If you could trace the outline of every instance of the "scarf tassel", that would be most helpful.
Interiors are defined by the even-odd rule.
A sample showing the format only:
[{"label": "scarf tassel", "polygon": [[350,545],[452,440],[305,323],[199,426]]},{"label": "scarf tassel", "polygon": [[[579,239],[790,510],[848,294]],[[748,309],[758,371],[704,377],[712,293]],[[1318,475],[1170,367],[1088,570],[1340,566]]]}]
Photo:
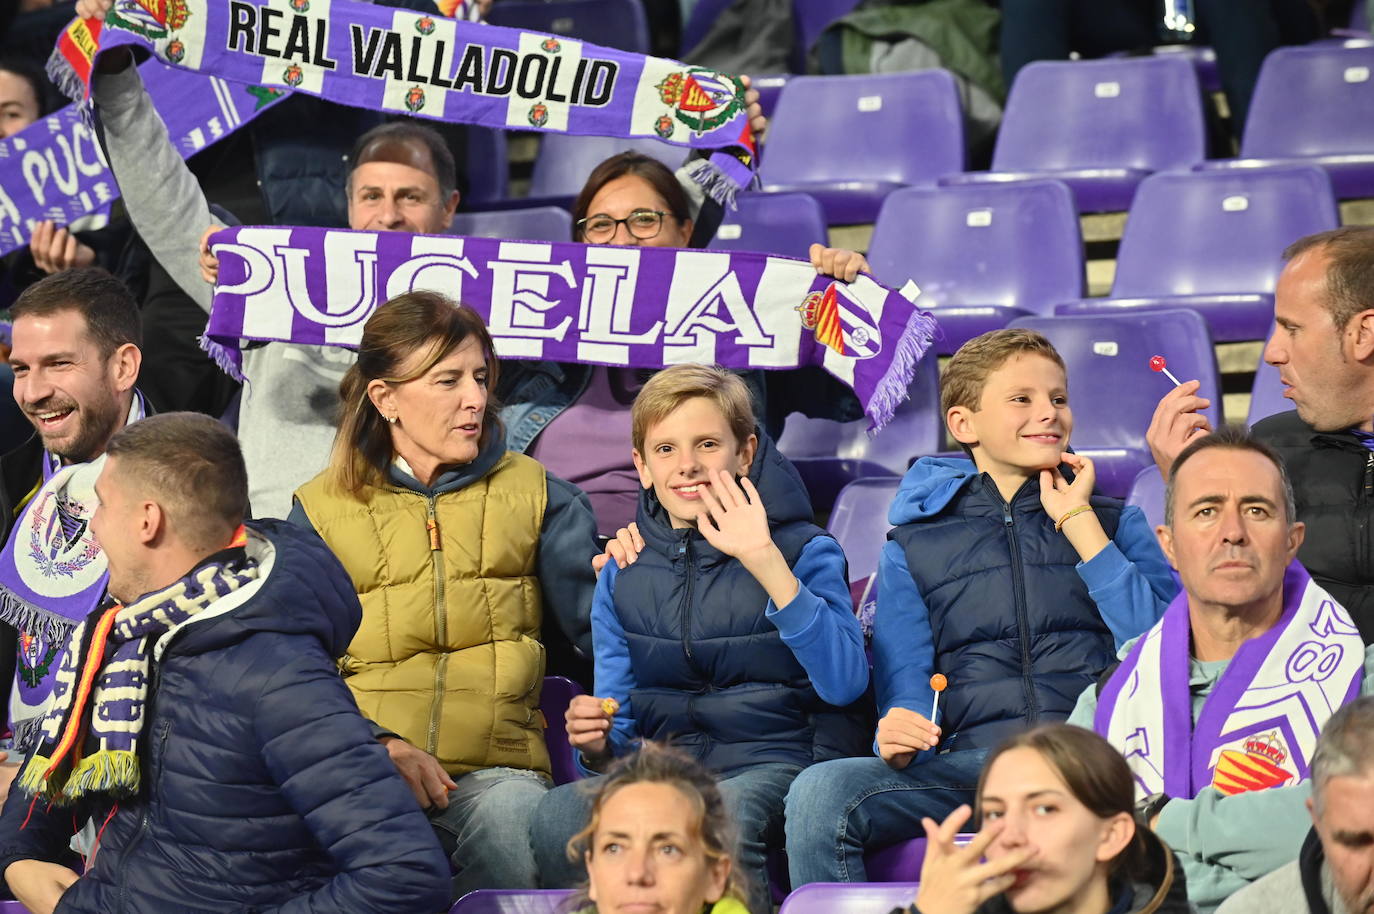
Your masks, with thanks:
[{"label": "scarf tassel", "polygon": [[877,385],[867,405],[866,412],[872,422],[870,433],[880,430],[891,421],[898,406],[909,397],[909,389],[917,363],[927,352],[932,343],[937,324],[933,316],[927,312],[913,306],[913,311],[895,345],[892,359],[887,370]]},{"label": "scarf tassel", "polygon": [[99,750],[93,755],[83,758],[73,771],[62,791],[64,799],[78,800],[92,792],[100,792],[118,796],[132,795],[137,792],[140,784],[140,768],[138,758],[134,750]]}]

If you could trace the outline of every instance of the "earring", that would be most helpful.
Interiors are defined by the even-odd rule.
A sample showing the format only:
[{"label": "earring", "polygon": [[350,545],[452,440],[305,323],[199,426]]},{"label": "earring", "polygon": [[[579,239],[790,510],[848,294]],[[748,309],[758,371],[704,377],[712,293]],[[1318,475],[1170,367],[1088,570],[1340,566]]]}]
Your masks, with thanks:
[{"label": "earring", "polygon": [[398,417],[394,416],[384,416],[383,418],[390,424],[394,425],[398,421]]}]

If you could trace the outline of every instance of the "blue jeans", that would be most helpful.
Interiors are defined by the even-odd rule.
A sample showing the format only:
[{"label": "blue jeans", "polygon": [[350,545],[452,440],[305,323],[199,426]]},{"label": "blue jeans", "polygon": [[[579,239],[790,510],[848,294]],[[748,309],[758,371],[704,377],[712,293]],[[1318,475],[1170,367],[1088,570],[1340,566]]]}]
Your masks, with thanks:
[{"label": "blue jeans", "polygon": [[457,788],[449,792],[447,809],[430,808],[430,821],[446,849],[452,849],[454,899],[475,889],[529,889],[537,884],[538,876],[528,838],[530,820],[539,802],[549,791],[549,782],[541,775],[531,770],[495,767],[475,771],[456,779]]},{"label": "blue jeans", "polygon": [[[769,846],[779,846],[782,838],[784,798],[802,767],[785,763],[763,763],[740,770],[719,780],[723,801],[737,826],[739,837],[737,860],[751,882],[750,911],[771,911],[765,862]],[[569,888],[586,880],[583,859],[570,860],[566,852],[566,844],[588,821],[592,797],[599,784],[600,777],[560,786],[548,792],[535,812],[531,841],[544,888]]]},{"label": "blue jeans", "polygon": [[924,835],[920,820],[927,815],[939,822],[962,803],[972,803],[987,749],[975,749],[939,754],[895,771],[878,757],[842,759],[813,765],[794,781],[786,799],[786,839],[792,888],[814,882],[867,882],[863,852]]}]

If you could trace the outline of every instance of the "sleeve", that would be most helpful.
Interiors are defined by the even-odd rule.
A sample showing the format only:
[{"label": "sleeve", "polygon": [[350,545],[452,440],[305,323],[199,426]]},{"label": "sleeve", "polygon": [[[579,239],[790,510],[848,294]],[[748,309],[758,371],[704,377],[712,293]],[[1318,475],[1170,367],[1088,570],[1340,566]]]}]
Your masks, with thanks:
[{"label": "sleeve", "polygon": [[260,692],[243,703],[252,710],[253,727],[265,766],[289,805],[298,813],[335,868],[334,878],[312,892],[291,899],[274,910],[283,914],[393,910],[441,910],[447,906],[450,887],[449,866],[427,820],[381,746],[373,738],[331,660],[316,644],[303,648],[304,638],[292,638],[290,644],[259,653],[258,667],[272,672],[242,680],[264,683]]},{"label": "sleeve", "polygon": [[[928,609],[908,568],[904,551],[899,544],[889,541],[883,548],[878,569],[878,593],[872,642],[875,691],[880,719],[892,708],[899,707],[925,715],[932,704],[934,693],[929,683],[934,667],[935,653]],[[921,752],[914,759],[918,763],[933,753]]]},{"label": "sleeve", "polygon": [[863,645],[863,635],[852,607],[852,600],[846,580],[846,560],[839,545],[831,536],[816,536],[803,548],[793,568],[800,585],[798,593],[786,606],[779,608],[770,599],[765,612],[808,675],[819,696],[829,704],[841,707],[849,705],[862,695],[868,684],[868,667]]},{"label": "sleeve", "polygon": [[224,225],[222,221],[213,217],[199,184],[175,148],[143,85],[136,67],[131,66],[120,72],[96,74],[93,95],[106,159],[117,180],[131,221],[151,252],[168,274],[208,315],[214,290],[200,277],[198,240],[203,229],[212,224]]},{"label": "sleeve", "polygon": [[0,875],[12,863],[28,859],[70,865],[74,862],[69,849],[70,841],[87,815],[78,808],[52,806],[41,800],[35,803],[34,798],[21,791],[17,775],[12,782],[0,816]]},{"label": "sleeve", "polygon": [[1178,592],[1178,584],[1143,513],[1138,507],[1128,506],[1122,511],[1115,538],[1091,560],[1077,564],[1077,570],[1113,636],[1117,647],[1143,633],[1156,623]]},{"label": "sleeve", "polygon": [[600,551],[596,535],[596,520],[588,498],[578,487],[551,474],[546,474],[547,503],[541,529],[536,572],[539,579],[545,609],[551,611],[565,635],[585,655],[592,653],[590,611],[598,580],[590,562]]},{"label": "sleeve", "polygon": [[300,529],[308,532],[318,537],[318,532],[313,526],[303,506],[298,499],[293,498],[292,502],[292,506],[287,518],[287,521]]},{"label": "sleeve", "polygon": [[[609,561],[603,569],[597,581],[591,612],[591,623],[594,663],[594,692],[598,697],[615,699],[621,705],[613,719],[608,741],[612,754],[618,756],[628,752],[639,735],[630,696],[637,684],[633,672],[625,633],[614,607],[613,596],[618,567],[614,561]],[[579,752],[576,759],[579,770],[589,776],[599,773],[585,767]]]}]

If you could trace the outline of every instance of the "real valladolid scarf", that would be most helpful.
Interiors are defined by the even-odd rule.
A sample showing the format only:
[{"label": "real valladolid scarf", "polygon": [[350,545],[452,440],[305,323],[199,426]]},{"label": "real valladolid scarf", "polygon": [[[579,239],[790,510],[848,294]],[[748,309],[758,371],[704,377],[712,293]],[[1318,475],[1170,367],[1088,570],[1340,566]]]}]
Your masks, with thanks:
[{"label": "real valladolid scarf", "polygon": [[715,198],[724,202],[753,179],[753,142],[744,101],[745,88],[739,78],[669,60],[614,50],[570,39],[343,0],[117,0],[104,20],[75,20],[61,36],[48,68],[55,82],[73,99],[86,98],[95,57],[120,45],[146,49],[166,64],[236,83],[300,91],[347,105],[483,126],[623,137],[655,137],[682,146],[715,151],[694,165],[693,177]]},{"label": "real valladolid scarf", "polygon": [[472,306],[484,318],[500,356],[642,368],[705,362],[741,370],[821,366],[854,389],[875,427],[883,426],[906,395],[916,363],[929,346],[936,323],[913,303],[918,291],[912,283],[900,294],[862,274],[851,284],[820,276],[808,261],[754,253],[519,242],[477,238],[283,227],[235,227],[215,234],[210,242],[221,266],[204,345],[228,371],[241,375],[239,352],[245,340],[357,347],[366,321],[381,302],[413,289],[435,291]]}]

